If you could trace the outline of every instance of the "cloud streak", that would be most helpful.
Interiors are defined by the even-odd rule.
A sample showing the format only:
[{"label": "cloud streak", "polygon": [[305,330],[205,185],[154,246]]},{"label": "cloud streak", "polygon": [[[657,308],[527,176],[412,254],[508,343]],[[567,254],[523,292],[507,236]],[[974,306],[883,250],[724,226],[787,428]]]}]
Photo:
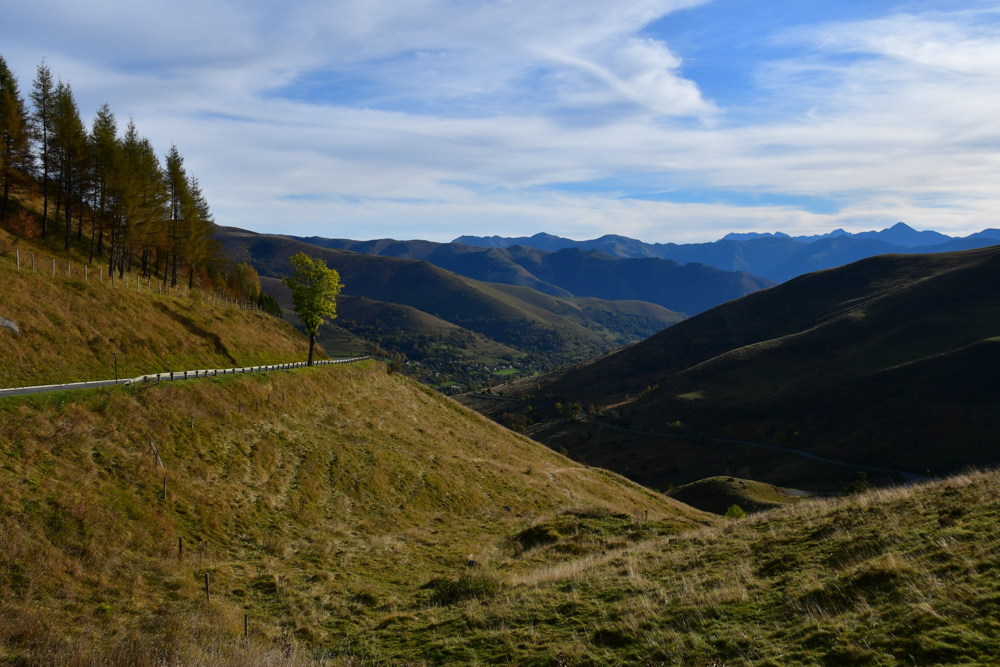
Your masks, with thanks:
[{"label": "cloud streak", "polygon": [[[866,230],[897,221],[959,233],[997,225],[1000,154],[1000,27],[995,14],[978,10],[883,15],[861,20],[781,27],[769,33],[790,55],[755,64],[753,108],[727,108],[706,97],[697,80],[685,75],[685,59],[649,27],[701,2],[668,1],[527,3],[515,0],[487,2],[297,2],[286,9],[265,2],[145,3],[93,2],[85,8],[55,0],[40,0],[12,8],[13,23],[0,30],[3,53],[27,86],[41,56],[73,86],[84,111],[107,101],[122,117],[131,114],[161,152],[177,142],[190,170],[199,177],[220,223],[270,231],[352,237],[397,236],[447,239],[460,234],[533,233],[542,230],[579,236],[627,232],[650,241],[708,240],[728,231],[755,229],[813,234],[837,226]],[[723,203],[755,193],[834,202],[833,213],[794,203],[778,206]]]}]

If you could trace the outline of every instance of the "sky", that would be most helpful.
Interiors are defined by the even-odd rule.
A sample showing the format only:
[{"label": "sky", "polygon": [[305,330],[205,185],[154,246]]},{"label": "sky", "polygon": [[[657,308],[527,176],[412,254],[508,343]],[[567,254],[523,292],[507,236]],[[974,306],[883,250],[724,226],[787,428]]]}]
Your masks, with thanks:
[{"label": "sky", "polygon": [[448,241],[460,235],[526,236],[542,231],[583,240],[612,232],[651,242],[710,242],[730,232],[785,232],[793,235],[881,229],[897,222],[962,236],[1000,223],[1000,5],[974,0],[887,2],[880,0],[474,0],[140,0],[33,0],[8,4],[0,28],[0,52],[27,92],[43,58],[54,74],[71,85],[88,126],[98,106],[108,102],[123,128],[130,116],[162,156],[176,143],[189,173],[198,177],[218,223],[263,232],[361,239],[388,237]]}]

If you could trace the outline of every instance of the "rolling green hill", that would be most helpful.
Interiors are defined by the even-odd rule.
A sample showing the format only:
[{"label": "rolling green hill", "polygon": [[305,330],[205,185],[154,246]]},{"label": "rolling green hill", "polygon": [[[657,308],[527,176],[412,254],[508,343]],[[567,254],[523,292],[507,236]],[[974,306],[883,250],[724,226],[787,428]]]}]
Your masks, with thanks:
[{"label": "rolling green hill", "polygon": [[732,505],[740,507],[744,512],[753,513],[779,508],[784,505],[800,502],[801,498],[790,495],[772,485],[754,481],[725,476],[717,476],[696,481],[668,491],[667,495],[693,507],[723,516]]},{"label": "rolling green hill", "polygon": [[[529,373],[597,355],[648,336],[681,319],[680,315],[652,304],[548,296],[530,288],[479,282],[434,266],[428,262],[371,255],[317,247],[286,237],[257,234],[232,228],[221,228],[217,237],[233,260],[250,260],[263,276],[275,278],[289,272],[288,258],[299,251],[320,257],[339,272],[347,295],[363,297],[369,301],[396,305],[399,316],[392,315],[394,329],[372,331],[372,309],[349,309],[341,313],[338,323],[388,352],[400,353],[464,384],[487,384],[499,360],[506,356],[509,363],[520,357],[519,370]],[[461,328],[461,332],[450,331],[443,346],[419,338],[433,321],[434,335],[443,334],[441,322]],[[460,372],[452,372],[452,363],[460,353],[463,360]],[[419,343],[428,351],[411,357]]]},{"label": "rolling green hill", "polygon": [[683,265],[656,257],[625,258],[594,249],[564,248],[555,253],[521,245],[504,248],[484,248],[456,243],[440,244],[424,241],[397,241],[389,239],[362,241],[311,237],[299,239],[324,248],[335,248],[373,255],[425,260],[439,267],[482,281],[529,287],[549,295],[568,297],[573,295],[614,300],[641,300],[691,315],[775,283],[738,270],[728,271],[694,262]]},{"label": "rolling green hill", "polygon": [[[678,324],[641,343],[588,363],[532,381],[530,386],[507,388],[506,394],[530,393],[536,424],[533,434],[540,440],[660,488],[747,467],[754,478],[784,486],[839,489],[856,473],[785,453],[712,440],[718,438],[785,446],[847,463],[907,471],[943,473],[999,461],[995,443],[997,412],[994,379],[1000,371],[1000,249],[989,248],[956,253],[880,256],[840,268],[810,274],[719,307]],[[559,418],[553,403],[594,405],[613,415],[601,421],[650,435],[599,427],[578,420]]]}]

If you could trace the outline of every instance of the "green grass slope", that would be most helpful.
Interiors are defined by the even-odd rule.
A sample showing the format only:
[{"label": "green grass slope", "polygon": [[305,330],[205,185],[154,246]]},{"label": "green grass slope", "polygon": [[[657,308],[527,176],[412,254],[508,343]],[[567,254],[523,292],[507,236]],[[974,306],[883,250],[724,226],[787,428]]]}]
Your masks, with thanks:
[{"label": "green grass slope", "polygon": [[[700,529],[678,536],[655,537],[600,553],[548,561],[539,555],[536,567],[508,576],[498,590],[431,608],[371,639],[371,654],[410,664],[630,665],[782,666],[787,665],[995,665],[1000,623],[1000,580],[995,552],[1000,546],[1000,476],[991,473],[965,475],[929,485],[887,490],[842,499],[806,502],[715,528]],[[547,548],[572,553],[573,540],[562,538]],[[538,525],[539,534],[556,528],[550,521]]]},{"label": "green grass slope", "polygon": [[838,489],[855,474],[850,468],[837,470],[787,454],[714,441],[681,441],[663,435],[707,436],[791,447],[847,463],[916,472],[954,472],[967,465],[989,465],[1000,461],[995,444],[997,421],[995,380],[1000,370],[1000,248],[942,254],[884,256],[801,277],[690,318],[638,344],[588,363],[533,380],[529,386],[506,388],[505,394],[531,393],[536,422],[547,404],[579,402],[604,408],[614,425],[651,433],[642,435],[560,418],[552,408],[533,434],[543,441],[604,466],[629,471],[634,478],[660,488],[748,466],[754,478],[783,486]]},{"label": "green grass slope", "polygon": [[[75,656],[126,655],[118,665],[161,657],[169,662],[203,660],[212,643],[236,644],[244,613],[250,613],[253,650],[266,652],[273,642],[293,641],[304,654],[359,650],[382,634],[378,628],[407,624],[471,573],[486,587],[524,566],[504,559],[521,532],[545,516],[560,515],[568,509],[601,517],[594,529],[624,532],[634,516],[648,516],[658,529],[671,534],[709,520],[701,513],[602,470],[583,467],[506,430],[373,361],[355,365],[5,399],[0,406],[0,662],[45,663]],[[211,603],[205,604],[204,574],[210,574]],[[165,467],[157,467],[148,442],[153,441]],[[184,559],[178,557],[178,538],[184,539]]]},{"label": "green grass slope", "polygon": [[667,492],[668,496],[693,507],[723,516],[732,505],[737,505],[748,514],[773,509],[802,500],[792,496],[769,484],[726,476],[716,476],[683,485]]},{"label": "green grass slope", "polygon": [[[20,334],[0,327],[0,387],[35,385],[114,378],[114,357],[116,353],[120,378],[173,370],[232,367],[306,360],[309,345],[293,327],[264,314],[212,305],[209,297],[198,292],[183,296],[159,294],[154,280],[151,292],[144,281],[137,291],[135,275],[111,284],[104,266],[104,281],[99,281],[99,267],[89,266],[85,280],[84,253],[53,251],[43,245],[21,242],[15,246],[21,258],[21,270],[17,270],[13,251],[0,259],[0,316],[17,323]],[[0,229],[0,240],[10,238]],[[33,254],[36,270],[30,269]],[[52,272],[53,259],[56,263],[55,277]]]}]

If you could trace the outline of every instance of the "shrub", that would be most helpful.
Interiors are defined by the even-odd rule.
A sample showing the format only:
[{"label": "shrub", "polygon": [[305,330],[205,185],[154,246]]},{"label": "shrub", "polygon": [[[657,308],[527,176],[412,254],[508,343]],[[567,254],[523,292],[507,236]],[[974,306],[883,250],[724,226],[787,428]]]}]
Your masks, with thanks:
[{"label": "shrub", "polygon": [[863,493],[869,491],[869,484],[867,480],[867,474],[863,472],[858,472],[858,478],[844,488],[844,495],[853,495]]},{"label": "shrub", "polygon": [[15,245],[19,239],[31,240],[39,234],[39,228],[38,221],[23,209],[14,215],[10,222],[10,230],[15,237]]},{"label": "shrub", "polygon": [[442,606],[452,604],[463,600],[474,599],[484,600],[493,597],[499,593],[501,588],[501,583],[498,578],[489,574],[466,574],[455,580],[444,578],[435,578],[423,586],[432,591],[431,598],[433,602]]},{"label": "shrub", "polygon": [[734,504],[729,507],[724,515],[728,518],[735,519],[741,519],[745,518],[746,514],[744,510],[738,505]]}]

